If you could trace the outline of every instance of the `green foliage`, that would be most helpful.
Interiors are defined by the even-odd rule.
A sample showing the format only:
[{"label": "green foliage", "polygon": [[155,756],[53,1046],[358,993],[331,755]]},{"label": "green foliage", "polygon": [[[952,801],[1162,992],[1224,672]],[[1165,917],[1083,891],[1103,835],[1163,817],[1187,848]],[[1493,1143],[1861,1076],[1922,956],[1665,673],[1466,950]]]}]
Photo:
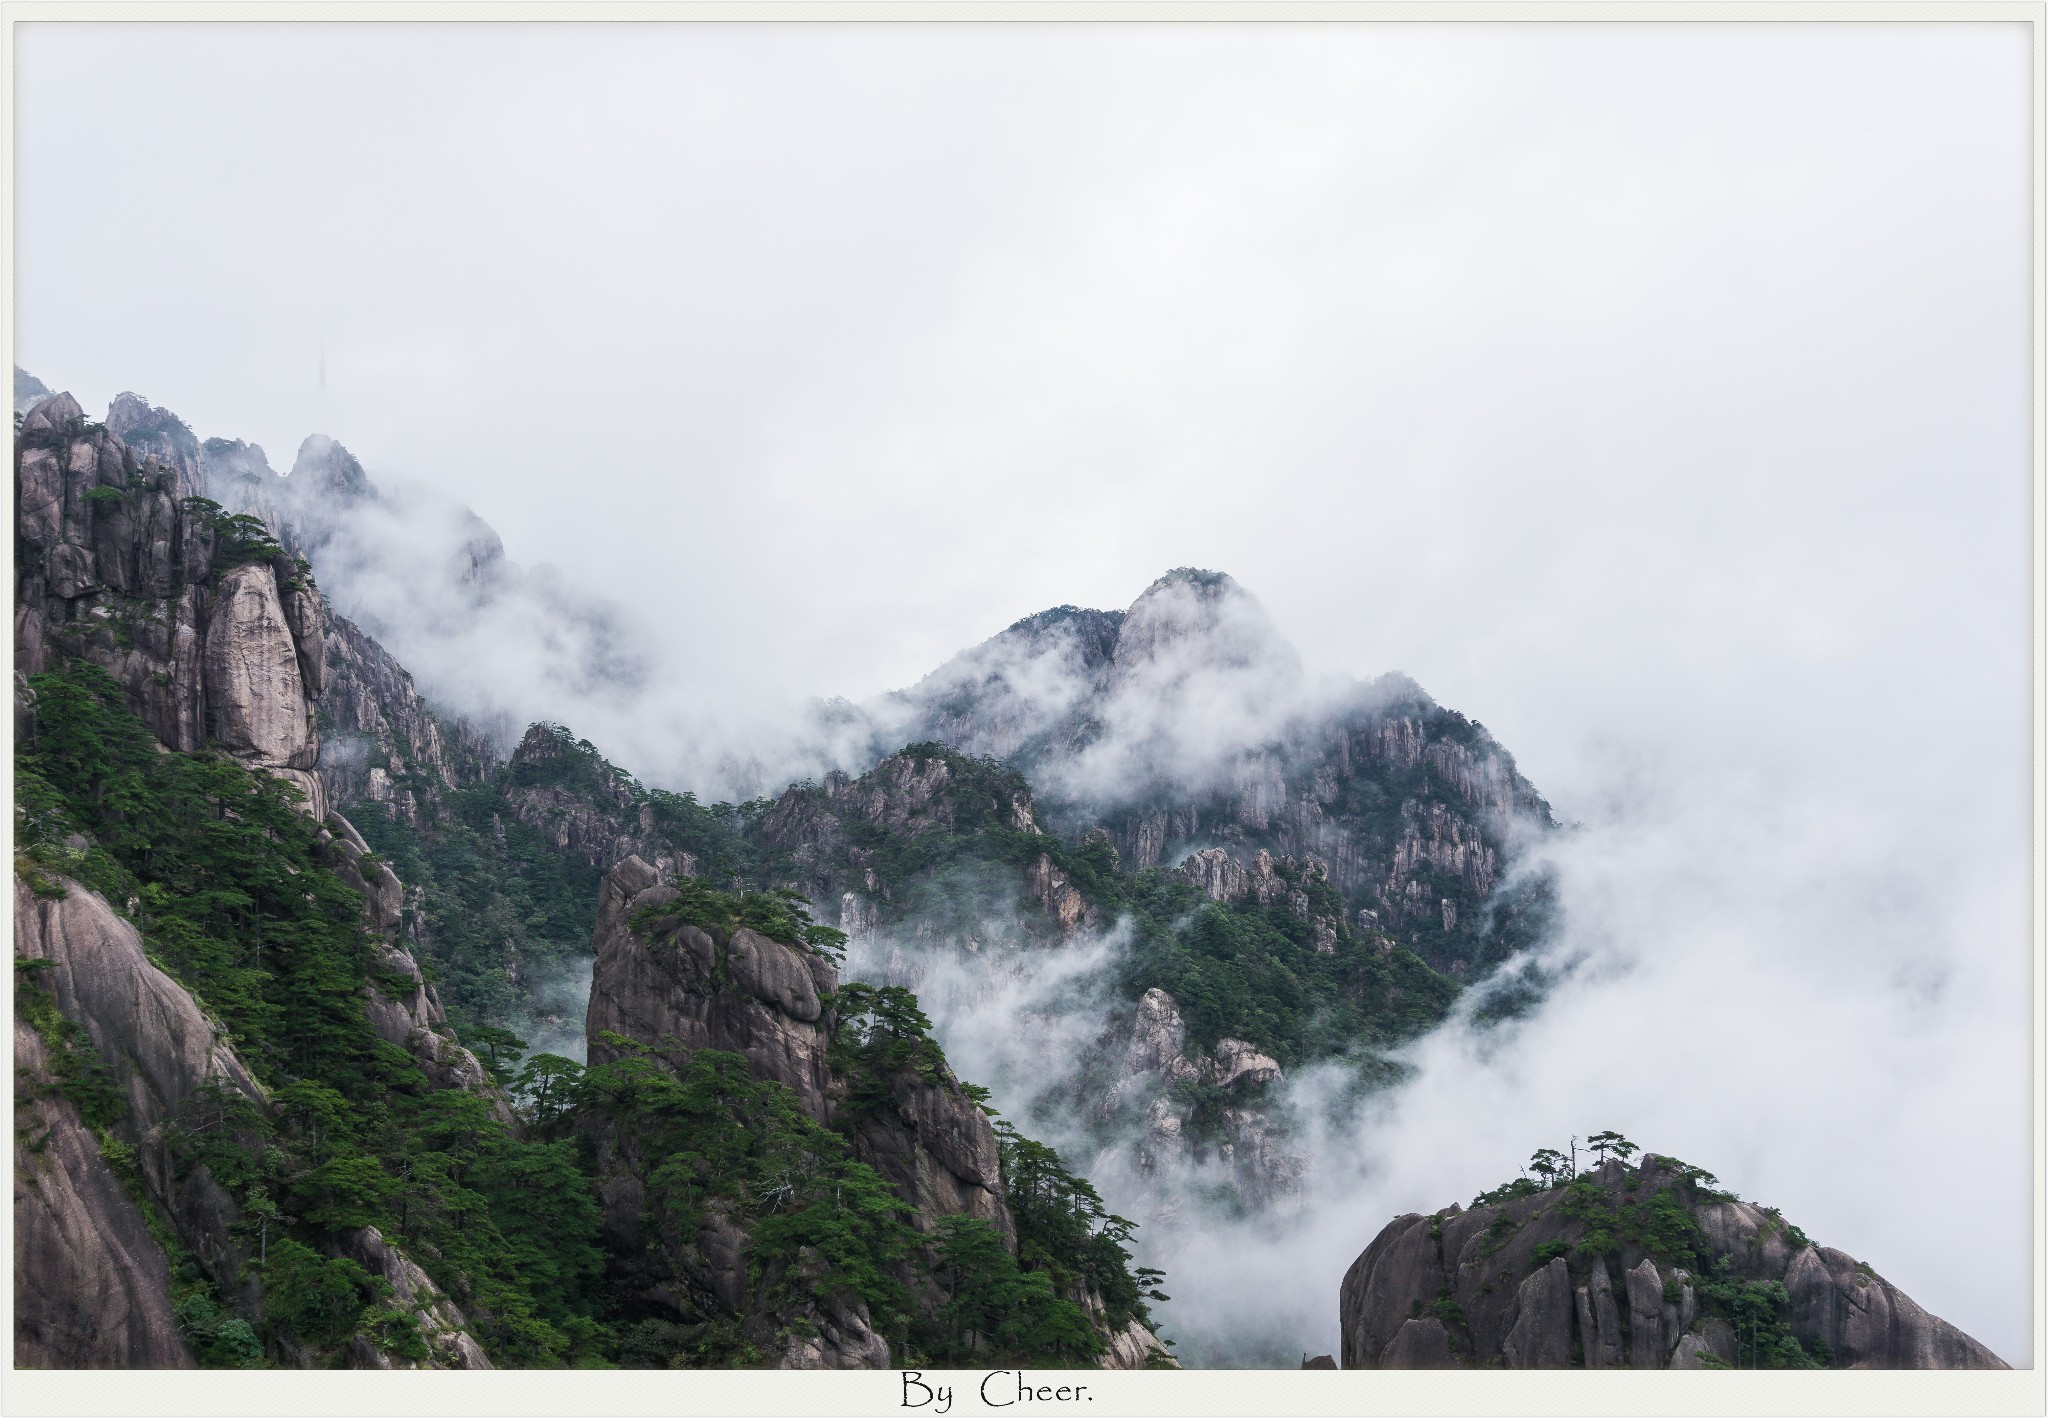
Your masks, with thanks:
[{"label": "green foliage", "polygon": [[185,1340],[202,1368],[257,1368],[265,1366],[263,1348],[253,1328],[244,1319],[216,1303],[204,1285],[182,1286],[173,1303],[173,1314]]},{"label": "green foliage", "polygon": [[1481,1236],[1477,1245],[1477,1253],[1482,1258],[1490,1257],[1504,1247],[1523,1223],[1513,1216],[1503,1213],[1492,1220]]},{"label": "green foliage", "polygon": [[369,954],[359,895],[319,865],[313,827],[293,803],[294,790],[216,753],[166,755],[123,704],[119,685],[94,665],[76,664],[30,681],[36,696],[35,731],[17,750],[17,782],[33,779],[45,814],[54,793],[68,824],[96,838],[100,880],[87,881],[116,901],[133,901],[156,956],[206,1004],[259,1075],[276,1078],[286,1071],[366,1082],[378,1071],[361,991]]},{"label": "green foliage", "polygon": [[514,1094],[523,1102],[527,1117],[537,1127],[546,1130],[565,1116],[580,1092],[585,1069],[582,1064],[562,1056],[549,1053],[540,1053],[531,1057],[513,1085]]},{"label": "green foliage", "polygon": [[389,1288],[350,1259],[325,1257],[300,1242],[286,1238],[272,1243],[260,1272],[264,1285],[263,1325],[276,1341],[301,1343],[317,1350],[340,1346],[355,1334],[372,1301]]},{"label": "green foliage", "polygon": [[[362,836],[408,886],[411,899],[418,901],[422,968],[431,970],[451,1021],[466,1039],[479,1027],[509,1027],[520,1022],[533,1001],[520,982],[546,979],[588,955],[602,872],[558,850],[543,832],[518,820],[495,786],[484,784],[441,794],[439,815],[423,815],[418,826],[374,806],[352,814]],[[408,765],[393,763],[393,779],[425,794],[429,783]]]},{"label": "green foliage", "polygon": [[1429,1310],[1447,1329],[1462,1327],[1465,1321],[1464,1312],[1449,1287],[1441,1287]]},{"label": "green foliage", "polygon": [[1605,1130],[1590,1136],[1587,1140],[1589,1148],[1596,1153],[1596,1165],[1605,1162],[1610,1154],[1618,1160],[1626,1161],[1641,1149],[1614,1130]]},{"label": "green foliage", "polygon": [[1339,923],[1332,953],[1317,950],[1313,925],[1295,914],[1284,901],[1215,903],[1173,873],[1150,871],[1124,883],[1122,901],[1133,914],[1133,939],[1119,966],[1122,991],[1133,998],[1152,986],[1165,989],[1178,1003],[1192,1047],[1212,1048],[1224,1036],[1248,1040],[1287,1068],[1390,1046],[1436,1024],[1459,993],[1459,985],[1401,947],[1383,951],[1379,939],[1359,936],[1341,923],[1343,908],[1321,873],[1303,869],[1298,881],[1314,913]]},{"label": "green foliage", "polygon": [[[376,1038],[364,1006],[371,955],[360,896],[324,866],[315,830],[281,784],[214,754],[165,754],[122,704],[118,685],[93,666],[77,665],[32,680],[37,718],[16,762],[35,853],[60,851],[61,834],[82,830],[96,839],[87,851],[65,848],[115,901],[127,901],[155,956],[223,1023],[244,1062],[275,1091],[269,1112],[227,1087],[200,1088],[166,1126],[166,1144],[180,1169],[205,1166],[240,1204],[267,1295],[259,1333],[272,1344],[331,1349],[364,1330],[390,1353],[413,1356],[417,1337],[389,1313],[364,1320],[378,1287],[353,1263],[320,1254],[337,1236],[371,1224],[402,1245],[444,1290],[461,1299],[475,1335],[502,1365],[590,1362],[607,1346],[598,1213],[588,1161],[573,1142],[519,1138],[477,1095],[432,1090],[410,1055]],[[60,1039],[69,1029],[41,989],[20,989],[16,1000]],[[205,1345],[239,1343],[225,1318],[214,1328],[196,1303],[189,1310]],[[70,1085],[86,1100],[105,1093],[81,1063]],[[546,1091],[550,1113],[569,1070],[556,1068]]]},{"label": "green foliage", "polygon": [[1133,1265],[1128,1243],[1136,1224],[1108,1212],[1097,1190],[1084,1178],[1071,1173],[1054,1149],[1024,1136],[1006,1122],[998,1121],[996,1127],[1008,1201],[1018,1234],[1018,1263],[1023,1270],[1046,1273],[1059,1293],[1086,1286],[1102,1301],[1111,1328],[1122,1328],[1132,1320],[1149,1321],[1148,1300],[1163,1301],[1169,1298],[1159,1290],[1160,1271]]},{"label": "green foliage", "polygon": [[43,973],[55,962],[17,956],[15,962],[15,1015],[33,1028],[46,1048],[52,1092],[74,1104],[84,1125],[104,1142],[107,1132],[127,1110],[104,1061],[92,1046],[83,1029],[62,1014]]},{"label": "green foliage", "polygon": [[1482,1192],[1473,1198],[1470,1206],[1475,1208],[1498,1205],[1525,1196],[1538,1194],[1547,1189],[1544,1184],[1526,1176],[1520,1176],[1496,1188]]},{"label": "green foliage", "polygon": [[941,1048],[930,1034],[930,1024],[912,992],[901,987],[846,983],[825,1000],[832,1022],[830,1065],[849,1079],[848,1109],[852,1116],[866,1116],[890,1105],[893,1077],[904,1072],[936,1084],[949,1078]]},{"label": "green foliage", "polygon": [[634,930],[650,934],[675,925],[688,925],[729,935],[745,926],[785,946],[805,947],[836,960],[844,957],[845,933],[812,922],[805,897],[790,888],[779,888],[769,891],[726,892],[691,877],[676,877],[669,884],[678,896],[663,905],[635,912],[630,923]]},{"label": "green foliage", "polygon": [[956,1214],[940,1222],[937,1272],[947,1285],[951,1297],[939,1314],[926,1347],[932,1362],[965,1364],[1018,1363],[1077,1365],[1103,1352],[1105,1345],[1079,1306],[1056,1295],[1053,1276],[1045,1270],[1023,1271],[988,1222]]},{"label": "green foliage", "polygon": [[272,562],[283,555],[283,549],[260,518],[247,513],[217,515],[211,520],[215,536],[212,565],[215,574],[243,564]]},{"label": "green foliage", "polygon": [[1790,1369],[1815,1369],[1829,1367],[1834,1357],[1824,1344],[1816,1343],[1811,1351],[1792,1334],[1786,1317],[1790,1296],[1779,1281],[1747,1281],[1720,1274],[1700,1284],[1703,1308],[1726,1319],[1734,1331],[1736,1346],[1735,1368]]},{"label": "green foliage", "polygon": [[515,1077],[513,1068],[528,1047],[528,1042],[508,1030],[492,1026],[476,1026],[464,1032],[463,1041],[473,1052],[479,1053],[487,1072],[501,1087],[511,1084]]},{"label": "green foliage", "polygon": [[[908,1331],[912,1302],[896,1270],[917,1242],[902,1202],[870,1167],[851,1158],[843,1140],[808,1117],[786,1085],[751,1078],[740,1055],[700,1049],[680,1060],[667,1060],[618,1035],[605,1034],[597,1042],[620,1053],[615,1060],[587,1068],[580,1088],[581,1104],[593,1123],[608,1126],[640,1161],[648,1208],[670,1234],[693,1238],[712,1209],[751,1232],[750,1265],[756,1282],[773,1294],[848,1292],[865,1302],[878,1330],[899,1343]],[[803,1264],[806,1251],[818,1257],[818,1270]],[[736,1348],[722,1357],[736,1362]]]},{"label": "green foliage", "polygon": [[1573,1249],[1571,1243],[1563,1241],[1550,1241],[1533,1248],[1529,1262],[1532,1269],[1541,1268],[1559,1257],[1569,1255]]}]

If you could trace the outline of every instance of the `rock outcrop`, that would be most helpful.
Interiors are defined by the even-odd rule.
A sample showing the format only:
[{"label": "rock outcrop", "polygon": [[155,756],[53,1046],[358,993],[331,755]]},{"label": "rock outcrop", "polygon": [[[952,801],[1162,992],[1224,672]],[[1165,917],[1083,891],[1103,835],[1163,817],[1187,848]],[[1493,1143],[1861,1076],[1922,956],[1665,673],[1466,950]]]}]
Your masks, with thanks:
[{"label": "rock outcrop", "polygon": [[676,845],[665,832],[662,817],[645,788],[558,725],[539,723],[530,726],[507,765],[503,791],[514,818],[540,830],[561,854],[606,871],[629,857],[639,857],[660,874],[696,875],[696,858]]},{"label": "rock outcrop", "polygon": [[495,1367],[466,1328],[467,1322],[460,1309],[439,1289],[419,1266],[386,1239],[376,1227],[365,1227],[348,1234],[338,1252],[390,1287],[391,1302],[415,1319],[430,1356],[424,1363],[395,1359],[371,1340],[359,1336],[348,1346],[349,1367],[370,1369],[419,1368],[483,1370]]},{"label": "rock outcrop", "polygon": [[[828,1022],[819,998],[838,989],[837,967],[816,952],[779,943],[744,926],[728,934],[670,921],[642,930],[633,925],[634,914],[659,908],[676,897],[653,867],[631,856],[606,875],[594,937],[596,956],[587,1024],[591,1062],[608,1062],[617,1052],[600,1039],[607,1030],[664,1052],[715,1049],[744,1056],[751,1075],[788,1086],[805,1112],[820,1123],[832,1123],[846,1091],[830,1068]],[[945,1215],[966,1214],[988,1221],[1002,1234],[1014,1237],[1014,1225],[1003,1202],[996,1138],[988,1119],[949,1076],[938,1082],[903,1073],[890,1079],[890,1106],[860,1120],[852,1132],[856,1153],[897,1188],[914,1211],[913,1225],[928,1231]]]},{"label": "rock outcrop", "polygon": [[830,1118],[830,1079],[818,995],[837,986],[836,969],[824,958],[781,945],[744,928],[723,939],[686,924],[645,937],[630,923],[633,913],[665,905],[675,897],[654,868],[637,857],[628,857],[604,878],[593,940],[596,958],[586,1024],[591,1063],[607,1063],[618,1055],[600,1039],[608,1031],[661,1050],[712,1048],[744,1055],[754,1077],[775,1080],[791,1089],[807,1113],[820,1122]]},{"label": "rock outcrop", "polygon": [[[1222,1164],[1241,1205],[1262,1209],[1298,1193],[1307,1166],[1304,1159],[1290,1151],[1285,1133],[1260,1103],[1266,1089],[1285,1080],[1280,1064],[1245,1040],[1223,1037],[1210,1052],[1188,1048],[1186,1027],[1175,999],[1155,986],[1144,993],[1125,1025],[1113,1027],[1094,1049],[1110,1082],[1088,1105],[1089,1114],[1100,1124],[1122,1117],[1144,1122],[1133,1158],[1142,1172],[1165,1165],[1212,1160]],[[1212,1111],[1201,1111],[1184,1086],[1193,1085],[1222,1100]]]},{"label": "rock outcrop", "polygon": [[106,423],[107,430],[134,450],[137,456],[154,459],[160,466],[175,470],[179,478],[179,495],[207,495],[199,442],[189,427],[168,409],[151,406],[145,398],[128,391],[117,396],[110,407]]},{"label": "rock outcrop", "polygon": [[107,426],[88,424],[72,396],[58,393],[39,401],[24,418],[16,446],[17,566],[15,669],[33,675],[70,656],[97,663],[121,683],[128,705],[169,749],[192,753],[211,737],[247,765],[287,779],[300,789],[316,822],[325,814],[324,793],[312,769],[319,753],[313,710],[324,682],[324,608],[303,564],[230,533],[205,503],[187,500],[189,477],[177,431],[146,422],[163,414],[126,395],[109,418],[174,461],[135,449]]},{"label": "rock outcrop", "polygon": [[1813,1244],[1774,1212],[1709,1190],[1691,1168],[1647,1155],[1637,1168],[1612,1160],[1569,1185],[1425,1216],[1410,1214],[1390,1222],[1350,1267],[1339,1290],[1344,1368],[1671,1368],[1742,1367],[1793,1360],[1835,1368],[1994,1369],[2008,1367],[1980,1343],[1925,1311],[1868,1267],[1841,1252]]}]

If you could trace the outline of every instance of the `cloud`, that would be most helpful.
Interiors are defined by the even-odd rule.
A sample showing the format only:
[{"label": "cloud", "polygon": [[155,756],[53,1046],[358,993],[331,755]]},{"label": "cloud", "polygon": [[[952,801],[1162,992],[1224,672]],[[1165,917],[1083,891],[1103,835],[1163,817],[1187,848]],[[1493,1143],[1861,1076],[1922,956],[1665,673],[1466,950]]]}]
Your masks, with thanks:
[{"label": "cloud", "polygon": [[[17,46],[17,360],[91,406],[133,386],[214,432],[288,449],[316,429],[346,442],[384,485],[475,507],[538,577],[458,636],[380,606],[429,693],[563,719],[654,783],[770,792],[809,755],[858,752],[857,715],[818,751],[806,695],[868,701],[1045,605],[1120,605],[1166,566],[1215,566],[1253,588],[1316,677],[1402,671],[1486,725],[1586,835],[1561,852],[1580,966],[1541,1014],[1486,1050],[1454,1029],[1418,1050],[1419,1076],[1360,1137],[1362,1170],[1311,1211],[1333,1257],[1353,1255],[1392,1210],[1464,1199],[1561,1134],[1609,1125],[1714,1168],[2017,1361],[2026,1357],[2029,652],[2028,50],[2021,26],[391,27],[27,26]],[[573,692],[600,638],[575,609],[535,637],[529,611],[582,595],[618,610],[616,643],[647,664],[640,694]],[[1023,715],[1062,713],[1058,673],[1020,688]],[[1132,744],[1181,733],[1173,715],[1123,720]],[[388,546],[439,557],[424,513]]]}]

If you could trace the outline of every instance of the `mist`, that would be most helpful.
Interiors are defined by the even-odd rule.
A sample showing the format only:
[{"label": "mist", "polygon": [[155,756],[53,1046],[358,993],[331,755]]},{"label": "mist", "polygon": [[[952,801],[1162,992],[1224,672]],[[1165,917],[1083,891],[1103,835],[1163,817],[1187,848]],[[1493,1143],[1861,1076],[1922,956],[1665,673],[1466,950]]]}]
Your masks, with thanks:
[{"label": "mist", "polygon": [[[992,1089],[994,1105],[1093,1180],[1113,1211],[1139,1221],[1138,1258],[1165,1270],[1172,1299],[1158,1314],[1184,1362],[1288,1368],[1304,1353],[1337,1352],[1337,1285],[1354,1257],[1395,1215],[1432,1212],[1510,1180],[1534,1150],[1613,1127],[1649,1149],[1707,1166],[1743,1198],[1779,1207],[1821,1243],[1846,1250],[2021,1368],[2031,1361],[2030,1279],[2022,1246],[1959,1244],[1960,1217],[1982,1238],[2027,1235],[2029,1001],[2024,953],[1979,944],[2013,940],[2028,881],[2022,853],[2008,852],[1998,870],[1970,869],[1981,841],[1897,840],[1897,824],[1858,818],[1851,797],[1787,809],[1781,783],[1692,781],[1655,790],[1618,780],[1598,819],[1551,838],[1522,861],[1556,873],[1563,925],[1530,961],[1548,981],[1540,1007],[1519,1021],[1474,1023],[1475,990],[1445,1024],[1392,1053],[1409,1077],[1363,1098],[1342,1066],[1314,1065],[1280,1085],[1269,1109],[1294,1125],[1284,1145],[1307,1163],[1299,1193],[1245,1216],[1222,1164],[1136,1165],[1141,1128],[1107,1142],[1086,1124],[1088,1055],[1120,1049],[1130,1010],[1108,987],[1122,927],[1051,950],[1003,940],[1000,925],[978,932],[972,949],[916,925],[855,941],[849,973],[916,989],[957,1072]],[[1925,893],[1899,881],[1895,863],[1914,850],[1932,856],[1956,892]],[[1817,859],[1835,864],[1827,879],[1810,875]]]},{"label": "mist", "polygon": [[[342,441],[396,500],[321,583],[401,656],[431,699],[514,735],[532,717],[563,721],[650,784],[746,798],[872,750],[866,706],[1046,606],[1122,607],[1171,566],[1229,571],[1298,650],[1303,693],[1397,669],[1488,727],[1576,832],[1549,842],[1564,906],[1541,1011],[1492,1030],[1454,1020],[1409,1048],[1410,1080],[1312,1134],[1300,1210],[1259,1224],[1153,1225],[1106,1158],[1103,1191],[1169,1275],[1165,1326],[1189,1352],[1330,1353],[1341,1270],[1395,1213],[1468,1201],[1537,1148],[1605,1127],[1698,1164],[1862,1260],[2017,1365],[2030,1362],[2029,37],[2024,25],[696,26],[22,24],[17,26],[14,361],[94,410],[131,387],[213,435],[293,449],[311,432]],[[1048,1038],[1078,1051],[1110,1007],[1090,986],[1114,933],[1072,954],[924,976],[948,1055],[1021,1121],[1038,1096],[977,1009],[1062,1005]],[[1261,672],[1192,729],[1151,685],[1070,793],[1185,760],[1210,731],[1273,723]],[[516,567],[485,605],[447,562],[469,507],[496,529]],[[1054,665],[1026,698],[1054,717],[1075,689]],[[1327,1078],[1289,1079],[1302,1117],[1327,1117]]]}]

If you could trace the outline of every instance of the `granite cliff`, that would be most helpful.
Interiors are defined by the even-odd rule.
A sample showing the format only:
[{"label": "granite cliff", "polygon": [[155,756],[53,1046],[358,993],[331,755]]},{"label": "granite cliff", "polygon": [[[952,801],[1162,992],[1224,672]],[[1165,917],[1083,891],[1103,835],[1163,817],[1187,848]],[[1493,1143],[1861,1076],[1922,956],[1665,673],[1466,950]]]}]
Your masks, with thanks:
[{"label": "granite cliff", "polygon": [[212,741],[244,764],[286,780],[299,790],[316,822],[326,815],[325,792],[314,770],[320,750],[314,708],[325,684],[324,607],[306,564],[290,556],[255,523],[234,518],[190,492],[185,470],[134,450],[104,425],[88,424],[75,400],[61,392],[38,401],[21,422],[16,441],[16,536],[15,667],[18,676],[34,675],[65,659],[85,659],[106,669],[122,686],[129,706],[169,749],[189,753]]},{"label": "granite cliff", "polygon": [[[310,988],[362,1027],[355,1049],[381,1038],[427,1087],[463,1092],[511,1116],[475,1058],[451,1039],[433,989],[397,934],[402,888],[341,814],[327,810],[314,708],[326,684],[327,613],[307,567],[254,524],[191,494],[194,449],[184,428],[125,394],[104,425],[88,424],[69,394],[42,394],[20,421],[16,445],[17,1037],[25,1127],[17,1132],[16,1223],[28,1256],[44,1256],[48,1268],[17,1268],[17,1362],[87,1367],[255,1362],[265,1350],[281,1362],[489,1366],[458,1310],[403,1251],[364,1225],[324,1225],[302,1234],[380,1293],[419,1345],[328,1334],[282,1319],[266,1258],[279,1178],[255,1184],[246,1170],[292,1165],[278,1134],[294,1114],[275,1087],[306,1063],[262,1036]],[[362,953],[355,975],[292,985],[293,952],[311,940]],[[220,935],[276,933],[264,966],[231,964]],[[236,870],[284,872],[273,884],[219,876],[226,840],[241,840]],[[335,885],[327,897],[283,883],[311,871]],[[289,912],[261,924],[270,890]]]}]

